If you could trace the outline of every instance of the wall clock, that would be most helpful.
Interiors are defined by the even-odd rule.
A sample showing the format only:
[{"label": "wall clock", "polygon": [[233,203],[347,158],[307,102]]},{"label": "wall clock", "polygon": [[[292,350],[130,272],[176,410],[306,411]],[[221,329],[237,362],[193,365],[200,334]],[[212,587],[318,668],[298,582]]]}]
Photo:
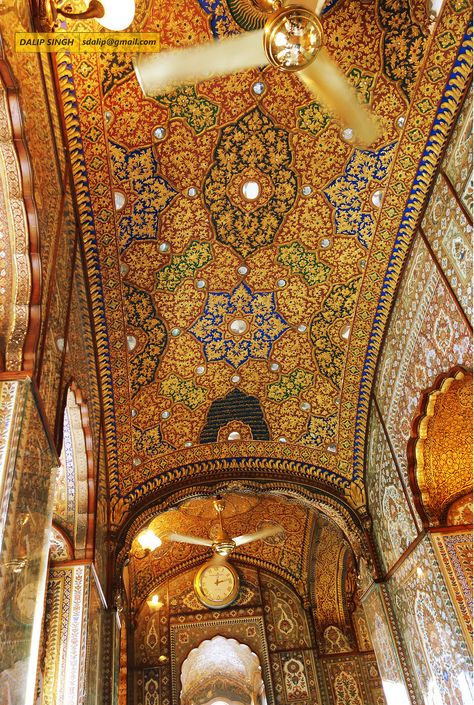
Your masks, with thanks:
[{"label": "wall clock", "polygon": [[196,574],[194,582],[194,587],[196,595],[202,604],[212,609],[223,609],[232,603],[236,598],[239,592],[240,582],[237,571],[225,560],[217,563],[215,559],[211,559],[200,567]]}]

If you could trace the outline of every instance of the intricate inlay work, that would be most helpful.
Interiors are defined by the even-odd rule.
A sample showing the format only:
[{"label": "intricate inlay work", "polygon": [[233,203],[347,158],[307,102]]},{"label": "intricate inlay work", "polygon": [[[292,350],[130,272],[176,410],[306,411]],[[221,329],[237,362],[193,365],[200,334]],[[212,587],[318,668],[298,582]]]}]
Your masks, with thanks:
[{"label": "intricate inlay work", "polygon": [[233,367],[237,368],[251,358],[256,359],[268,359],[271,353],[273,344],[288,329],[288,325],[276,309],[275,296],[273,292],[254,292],[244,283],[240,283],[230,294],[223,292],[209,292],[203,314],[190,328],[190,332],[202,343],[205,357],[208,362],[224,360]]},{"label": "intricate inlay work", "polygon": [[[218,241],[233,247],[243,258],[254,252],[257,248],[272,244],[285,216],[294,204],[297,192],[297,176],[291,165],[293,159],[286,131],[276,127],[270,118],[256,108],[235,123],[222,129],[220,139],[216,147],[214,163],[210,169],[204,185],[205,202],[210,212]],[[264,199],[256,201],[254,208],[250,209],[231,199],[235,167],[237,163],[244,178],[250,178],[257,168],[262,172],[273,192]]]}]

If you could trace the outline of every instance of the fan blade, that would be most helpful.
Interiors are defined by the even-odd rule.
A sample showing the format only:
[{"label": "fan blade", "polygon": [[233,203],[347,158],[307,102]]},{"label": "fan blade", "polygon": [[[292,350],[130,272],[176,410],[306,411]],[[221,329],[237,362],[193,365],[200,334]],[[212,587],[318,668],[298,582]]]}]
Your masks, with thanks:
[{"label": "fan blade", "polygon": [[315,4],[314,13],[319,17],[321,14],[324,7],[326,3],[326,0],[317,0]]},{"label": "fan blade", "polygon": [[347,127],[351,127],[355,133],[356,141],[363,146],[367,146],[374,142],[377,137],[377,127],[369,111],[359,104],[353,90],[339,69],[323,48],[318,54],[314,62],[306,68],[299,71],[297,75],[314,94],[316,98],[321,100],[325,106],[335,113]]},{"label": "fan blade", "polygon": [[206,539],[198,537],[179,534],[171,532],[163,536],[169,541],[187,543],[196,545],[200,545],[208,547],[212,547],[213,543],[210,539]]},{"label": "fan blade", "polygon": [[240,546],[254,541],[263,539],[276,534],[284,532],[284,529],[280,526],[270,526],[254,533],[250,534],[243,535],[233,538],[233,540],[236,546]]},{"label": "fan blade", "polygon": [[268,64],[263,47],[261,30],[251,32],[244,32],[236,36],[187,48],[175,50],[166,50],[157,54],[140,53],[134,57],[133,61],[136,75],[145,96],[156,96],[172,89],[179,85],[198,82],[216,76],[220,76]]}]

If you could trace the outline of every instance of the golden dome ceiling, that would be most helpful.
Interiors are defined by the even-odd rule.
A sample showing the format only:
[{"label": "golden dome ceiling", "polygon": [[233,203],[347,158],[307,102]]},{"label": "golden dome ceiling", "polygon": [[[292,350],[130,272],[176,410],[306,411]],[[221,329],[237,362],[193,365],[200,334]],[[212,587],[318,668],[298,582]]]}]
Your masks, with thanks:
[{"label": "golden dome ceiling", "polygon": [[[102,383],[113,522],[157,488],[176,480],[253,466],[256,474],[301,477],[343,494],[354,508],[364,504],[362,467],[367,401],[384,323],[424,191],[409,195],[435,114],[458,46],[446,42],[442,50],[427,49],[423,79],[414,87],[428,32],[424,3],[382,1],[377,4],[340,0],[327,3],[322,18],[327,49],[377,118],[379,137],[369,149],[358,149],[348,128],[313,98],[296,77],[267,67],[187,86],[155,98],[143,98],[128,54],[57,55],[57,68],[86,253]],[[248,0],[140,2],[132,30],[159,32],[163,48],[203,42],[258,26],[262,19]],[[415,198],[408,216],[407,198]]]}]

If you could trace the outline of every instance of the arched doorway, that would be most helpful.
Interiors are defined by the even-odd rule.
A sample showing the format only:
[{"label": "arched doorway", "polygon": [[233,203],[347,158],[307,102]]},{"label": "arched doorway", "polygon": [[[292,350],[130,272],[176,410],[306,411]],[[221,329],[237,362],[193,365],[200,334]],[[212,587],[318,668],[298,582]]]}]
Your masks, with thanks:
[{"label": "arched doorway", "polygon": [[198,647],[191,650],[181,668],[181,682],[180,705],[263,705],[267,703],[261,668],[258,657],[248,646],[233,639],[217,635],[211,639],[203,641]]}]

